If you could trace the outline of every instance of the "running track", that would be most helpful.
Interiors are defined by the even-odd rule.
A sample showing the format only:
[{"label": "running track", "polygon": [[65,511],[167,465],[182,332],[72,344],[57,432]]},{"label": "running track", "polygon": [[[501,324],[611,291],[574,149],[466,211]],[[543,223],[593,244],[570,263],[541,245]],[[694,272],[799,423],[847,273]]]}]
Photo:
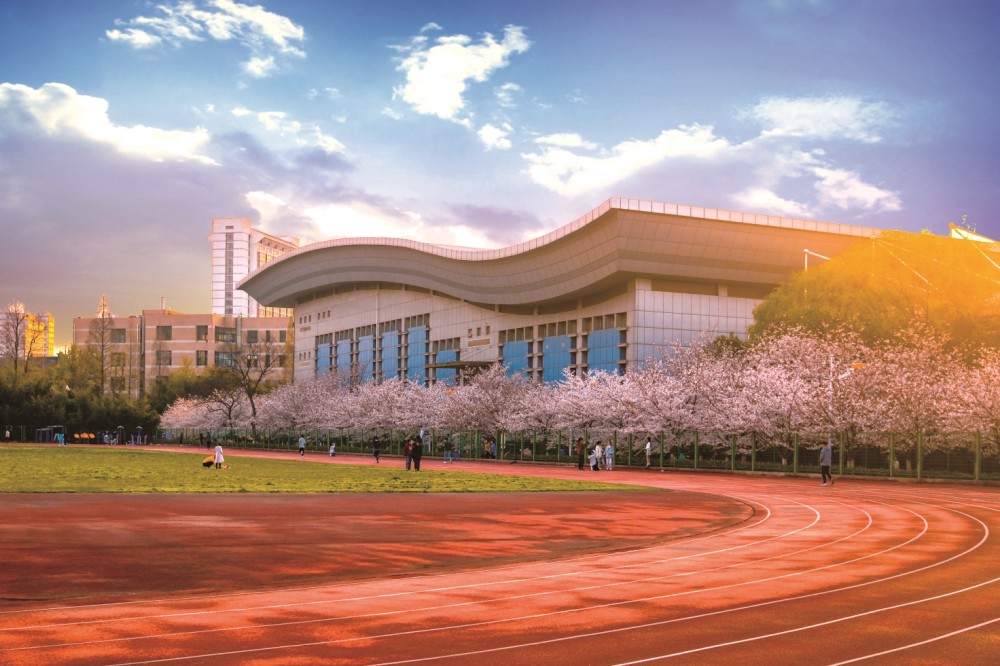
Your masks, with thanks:
[{"label": "running track", "polygon": [[[65,603],[0,602],[0,664],[598,664],[997,664],[1000,647],[1000,490],[970,486],[879,483],[847,479],[825,489],[815,480],[617,470],[599,478],[666,489],[679,517],[689,509],[712,512],[701,530],[677,530],[661,500],[648,516],[630,502],[631,516],[607,512],[612,524],[601,527],[601,510],[591,512],[598,534],[635,519],[661,537],[629,545],[579,549],[521,562],[430,569],[404,576],[310,578],[297,585],[276,585],[186,594],[170,593],[149,598],[97,596]],[[574,478],[598,478],[573,468],[462,462],[455,470]],[[542,542],[567,526],[562,517],[545,515],[531,529]],[[366,460],[341,456],[336,464],[371,464]],[[445,469],[438,461],[424,460],[428,468]]]}]

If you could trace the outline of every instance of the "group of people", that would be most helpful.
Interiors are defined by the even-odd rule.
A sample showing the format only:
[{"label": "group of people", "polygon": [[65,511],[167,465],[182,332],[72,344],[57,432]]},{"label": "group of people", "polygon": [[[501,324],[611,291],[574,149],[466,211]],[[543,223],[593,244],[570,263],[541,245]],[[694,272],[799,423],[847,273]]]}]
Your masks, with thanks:
[{"label": "group of people", "polygon": [[615,454],[615,449],[614,442],[610,440],[604,444],[598,439],[587,455],[587,447],[582,437],[576,440],[576,451],[578,458],[578,469],[584,470],[585,461],[589,462],[589,468],[593,471],[598,471],[602,469],[609,471],[614,470]]},{"label": "group of people", "polygon": [[408,472],[411,468],[411,464],[415,471],[420,471],[420,464],[423,452],[423,439],[419,434],[408,438],[404,444],[403,450],[405,463],[405,468]]}]

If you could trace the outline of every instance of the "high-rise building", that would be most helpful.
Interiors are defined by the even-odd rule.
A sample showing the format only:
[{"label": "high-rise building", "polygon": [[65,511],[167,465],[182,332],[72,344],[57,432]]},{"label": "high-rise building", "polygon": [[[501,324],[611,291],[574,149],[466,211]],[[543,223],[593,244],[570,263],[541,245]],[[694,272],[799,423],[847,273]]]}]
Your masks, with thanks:
[{"label": "high-rise building", "polygon": [[49,313],[34,314],[27,311],[22,303],[14,302],[7,307],[0,332],[0,356],[16,355],[19,359],[32,358],[43,358],[55,355],[55,326],[54,317]]},{"label": "high-rise building", "polygon": [[250,317],[290,317],[292,309],[261,306],[245,292],[235,286],[253,271],[285,253],[298,248],[300,243],[298,237],[274,236],[253,228],[249,219],[232,217],[217,217],[212,219],[212,232],[208,237],[212,245],[212,314]]}]

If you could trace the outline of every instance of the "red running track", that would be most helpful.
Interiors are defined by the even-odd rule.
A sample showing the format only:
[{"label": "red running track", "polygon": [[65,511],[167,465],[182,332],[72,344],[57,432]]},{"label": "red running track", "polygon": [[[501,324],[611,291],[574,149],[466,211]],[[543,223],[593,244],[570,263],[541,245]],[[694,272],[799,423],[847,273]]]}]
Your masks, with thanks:
[{"label": "red running track", "polygon": [[[996,664],[1000,649],[1000,490],[969,486],[879,483],[845,479],[825,489],[815,480],[637,471],[581,472],[574,468],[463,462],[450,468],[427,460],[429,468],[571,478],[598,478],[668,490],[656,493],[587,493],[501,496],[180,496],[8,496],[0,512],[1,585],[19,594],[0,593],[0,663],[7,664],[640,664]],[[94,517],[101,499],[119,503],[90,543],[72,544],[83,534],[75,504]],[[227,526],[220,536],[205,525],[223,518]],[[367,460],[340,456],[336,464],[370,464]]]}]

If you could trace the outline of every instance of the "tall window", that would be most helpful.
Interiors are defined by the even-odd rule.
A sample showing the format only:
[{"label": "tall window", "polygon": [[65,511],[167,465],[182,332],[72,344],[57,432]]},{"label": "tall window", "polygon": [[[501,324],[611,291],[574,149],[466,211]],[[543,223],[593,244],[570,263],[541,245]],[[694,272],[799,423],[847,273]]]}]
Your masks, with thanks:
[{"label": "tall window", "polygon": [[259,336],[257,330],[248,330],[246,333],[246,342],[249,344],[254,344],[258,343]]},{"label": "tall window", "polygon": [[156,326],[156,340],[161,341],[168,341],[172,340],[172,326]]},{"label": "tall window", "polygon": [[170,366],[172,362],[172,352],[169,350],[157,350],[156,354],[157,366]]},{"label": "tall window", "polygon": [[111,331],[110,342],[117,344],[126,342],[126,329],[122,328],[112,328]]},{"label": "tall window", "polygon": [[196,328],[196,341],[208,341],[208,325],[197,325]]},{"label": "tall window", "polygon": [[208,362],[208,350],[196,350],[196,366],[207,366]]}]

